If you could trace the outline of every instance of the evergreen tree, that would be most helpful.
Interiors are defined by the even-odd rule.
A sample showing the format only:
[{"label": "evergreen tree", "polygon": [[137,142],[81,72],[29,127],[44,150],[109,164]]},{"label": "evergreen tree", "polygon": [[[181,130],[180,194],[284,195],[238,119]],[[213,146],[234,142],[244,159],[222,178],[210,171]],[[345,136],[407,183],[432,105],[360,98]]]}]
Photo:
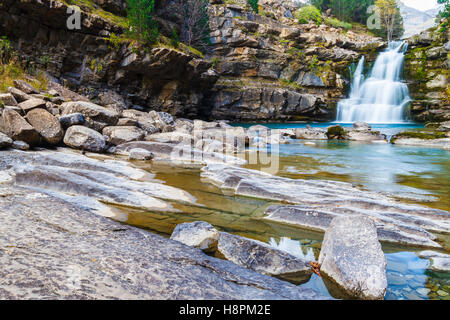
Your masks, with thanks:
[{"label": "evergreen tree", "polygon": [[248,0],[248,3],[251,7],[255,13],[258,13],[259,10],[258,5],[259,0]]},{"label": "evergreen tree", "polygon": [[352,21],[362,23],[366,23],[368,16],[367,10],[370,6],[374,4],[374,0],[310,0],[310,3],[320,9],[324,12],[330,9],[332,14],[340,20],[351,22]]},{"label": "evergreen tree", "polygon": [[144,42],[147,44],[152,44],[158,41],[159,37],[158,26],[157,22],[153,18],[155,7],[155,0],[127,0],[127,16],[130,24],[131,30],[130,30],[132,35],[139,40]]}]

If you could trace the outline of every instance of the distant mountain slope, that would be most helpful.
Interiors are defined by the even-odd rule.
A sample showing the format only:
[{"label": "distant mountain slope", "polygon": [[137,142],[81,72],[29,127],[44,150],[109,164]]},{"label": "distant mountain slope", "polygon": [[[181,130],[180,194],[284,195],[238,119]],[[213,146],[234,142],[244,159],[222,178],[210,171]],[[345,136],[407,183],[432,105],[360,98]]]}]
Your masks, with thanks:
[{"label": "distant mountain slope", "polygon": [[403,15],[405,32],[402,38],[408,38],[432,27],[435,25],[435,18],[438,13],[442,9],[443,5],[437,6],[436,8],[426,11],[420,11],[416,9],[406,6],[402,1],[397,0],[400,10],[402,17]]}]

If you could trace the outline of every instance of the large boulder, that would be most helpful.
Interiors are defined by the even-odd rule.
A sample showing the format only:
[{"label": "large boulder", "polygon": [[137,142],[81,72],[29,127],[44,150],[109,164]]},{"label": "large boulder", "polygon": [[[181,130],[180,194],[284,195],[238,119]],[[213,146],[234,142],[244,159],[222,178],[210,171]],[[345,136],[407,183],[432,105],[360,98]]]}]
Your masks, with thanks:
[{"label": "large boulder", "polygon": [[154,154],[147,150],[139,148],[130,149],[128,159],[131,160],[148,161],[153,159],[154,158]]},{"label": "large boulder", "polygon": [[71,126],[66,132],[64,139],[64,143],[72,148],[84,150],[94,152],[100,152],[104,151],[106,144],[104,137],[101,134],[94,130],[83,126]]},{"label": "large boulder", "polygon": [[62,116],[59,117],[60,124],[64,127],[62,128],[67,128],[74,125],[83,125],[85,122],[85,117],[80,113],[72,113],[74,114],[70,114]]},{"label": "large boulder", "polygon": [[36,108],[44,108],[46,105],[46,101],[42,99],[34,98],[25,101],[20,103],[19,106],[23,111],[25,113],[26,113]]},{"label": "large boulder", "polygon": [[386,266],[386,260],[380,244],[377,237],[377,230],[374,224],[370,218],[362,216],[344,216],[334,218],[325,234],[319,258],[320,269],[321,273],[341,288],[345,294],[358,299],[384,299],[387,289]]},{"label": "large boulder", "polygon": [[39,133],[17,112],[11,109],[5,108],[2,114],[2,120],[0,124],[4,133],[14,140],[18,140],[23,141],[27,143],[31,146],[35,146],[39,144],[40,140]]},{"label": "large boulder", "polygon": [[75,113],[80,113],[84,116],[86,121],[86,125],[95,130],[100,131],[107,126],[114,126],[117,124],[119,117],[119,113],[113,110],[108,109],[100,106],[93,103],[81,101],[75,102],[67,102],[62,104],[61,107],[63,110],[62,114],[63,116]]},{"label": "large boulder", "polygon": [[16,106],[18,104],[16,100],[12,94],[8,93],[4,94],[0,94],[0,102],[7,106]]},{"label": "large boulder", "polygon": [[252,270],[263,274],[281,277],[299,283],[307,281],[312,274],[312,270],[307,261],[305,261],[286,252],[275,248],[265,243],[258,241],[245,238],[227,233],[221,232],[219,237],[218,246],[218,253],[228,260]]},{"label": "large boulder", "polygon": [[295,129],[295,134],[297,139],[314,140],[327,140],[328,138],[325,131],[323,130],[308,127],[306,128],[299,128]]},{"label": "large boulder", "polygon": [[103,134],[110,138],[109,143],[116,145],[133,141],[142,141],[145,136],[145,131],[139,128],[132,126],[116,126],[112,127],[107,127],[103,129]]},{"label": "large boulder", "polygon": [[155,122],[148,113],[143,112],[138,110],[131,109],[127,109],[122,112],[122,116],[126,118],[132,119],[137,121],[139,127],[147,132],[147,134],[152,134],[156,133],[161,132],[161,129],[155,126]]},{"label": "large boulder", "polygon": [[26,115],[26,119],[36,130],[46,142],[50,144],[55,145],[61,142],[64,136],[64,131],[58,119],[46,110],[38,108],[32,110]]},{"label": "large boulder", "polygon": [[24,92],[16,88],[12,87],[8,87],[7,90],[7,92],[13,95],[16,101],[20,103],[25,101],[28,100],[32,99],[32,97]]},{"label": "large boulder", "polygon": [[219,233],[211,224],[201,221],[197,221],[192,223],[184,223],[177,225],[171,236],[172,240],[178,241],[186,245],[204,250],[210,250],[217,246],[217,244],[219,237]]},{"label": "large boulder", "polygon": [[14,87],[20,90],[26,94],[38,94],[39,92],[38,90],[28,83],[23,80],[14,80]]}]

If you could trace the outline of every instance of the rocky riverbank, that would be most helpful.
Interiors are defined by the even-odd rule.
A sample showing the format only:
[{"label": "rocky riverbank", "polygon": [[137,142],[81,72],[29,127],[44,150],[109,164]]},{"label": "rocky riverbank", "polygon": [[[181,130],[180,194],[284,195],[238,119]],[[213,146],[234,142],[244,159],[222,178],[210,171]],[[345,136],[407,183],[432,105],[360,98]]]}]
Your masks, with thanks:
[{"label": "rocky riverbank", "polygon": [[[386,137],[363,123],[357,123],[351,129],[333,125],[327,131],[313,128],[272,130],[260,125],[248,128],[232,127],[224,122],[179,119],[163,112],[146,112],[109,105],[100,106],[84,99],[77,101],[65,101],[66,97],[76,95],[68,90],[40,92],[27,83],[18,81],[0,97],[4,103],[1,117],[2,145],[5,151],[0,151],[1,183],[3,189],[12,191],[2,198],[6,207],[26,192],[45,201],[54,201],[56,206],[95,217],[94,214],[120,221],[127,221],[122,211],[110,205],[164,213],[178,213],[177,204],[201,208],[195,197],[182,189],[169,186],[144,170],[138,169],[124,159],[163,163],[175,167],[202,168],[201,178],[236,196],[255,198],[280,202],[266,209],[266,220],[328,233],[334,218],[364,215],[372,225],[379,241],[409,246],[442,249],[438,234],[449,234],[448,212],[399,203],[379,194],[360,190],[349,184],[330,181],[291,180],[252,170],[239,168],[247,162],[243,156],[247,147],[255,147],[264,151],[268,144],[288,143],[293,139],[347,139],[363,141],[385,141]],[[217,256],[256,272],[297,283],[304,283],[314,270],[313,265],[288,255],[265,244],[221,232],[207,247],[217,248]],[[90,279],[89,285],[79,293],[64,289],[59,294],[51,294],[44,290],[39,297],[49,298],[62,297],[117,298],[137,297],[144,298],[185,298],[187,293],[171,295],[146,291],[141,287],[125,287],[121,280],[113,280],[121,289],[114,296],[97,285],[109,281],[103,274]],[[382,287],[372,288],[365,272],[359,272],[354,280],[338,280],[342,277],[324,268],[324,274],[348,296],[369,299],[381,299],[386,291]],[[275,288],[291,286],[284,282],[270,282],[257,297],[305,299],[302,289],[294,286],[288,295]],[[215,285],[195,297],[224,298],[250,297],[246,289],[224,293],[213,293]],[[41,211],[42,200],[36,208],[24,199],[15,205],[24,205],[30,216],[45,214]],[[161,238],[154,238],[160,241],[158,255],[162,259],[171,247]],[[5,297],[14,297],[13,292],[21,292],[19,297],[31,297],[29,291],[14,290],[5,293]],[[90,239],[94,244],[84,243],[89,253],[94,254],[99,239]],[[355,248],[347,248],[354,259],[373,254],[362,251],[355,255]],[[220,283],[223,276],[214,264],[213,278]],[[46,237],[60,237],[46,231],[37,238],[45,242]],[[53,259],[33,261],[36,266],[49,264]],[[33,271],[32,281],[39,281],[44,275]],[[46,280],[51,287],[62,281],[61,277],[54,280]],[[144,281],[152,281],[157,263]],[[189,258],[175,254],[175,261],[184,261]],[[3,211],[6,220],[16,209]],[[308,291],[310,298],[319,299],[324,297]],[[180,268],[170,265],[170,259],[160,268]],[[23,281],[20,277],[11,280],[14,286]],[[362,285],[368,288],[364,293],[354,289]],[[126,250],[118,244],[108,250]],[[181,293],[183,278],[177,278]],[[81,260],[76,260],[76,268],[85,263]],[[59,251],[68,253],[67,246]],[[124,255],[124,261],[133,258]],[[354,283],[348,288],[344,283]],[[118,236],[118,243],[125,241]],[[255,255],[262,257],[253,261]],[[201,288],[203,279],[198,279]],[[63,218],[59,223],[67,224]]]},{"label": "rocky riverbank", "polygon": [[304,289],[272,277],[262,275],[229,262],[210,257],[200,251],[170,240],[96,215],[47,194],[27,188],[0,185],[0,229],[3,236],[0,240],[1,262],[0,299],[245,299],[325,299],[311,289]]}]

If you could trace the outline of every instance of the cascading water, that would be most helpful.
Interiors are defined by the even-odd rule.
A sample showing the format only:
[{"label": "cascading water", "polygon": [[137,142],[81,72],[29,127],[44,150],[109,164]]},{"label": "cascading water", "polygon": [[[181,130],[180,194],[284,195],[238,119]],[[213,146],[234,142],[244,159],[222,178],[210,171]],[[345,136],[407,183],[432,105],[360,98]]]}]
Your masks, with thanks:
[{"label": "cascading water", "polygon": [[407,49],[407,42],[391,42],[386,50],[380,54],[375,63],[369,77],[365,80],[364,73],[364,55],[360,60],[354,74],[349,98],[339,102],[337,110],[337,122],[348,123],[361,121],[371,123],[399,123],[404,122],[407,118],[407,108],[411,100],[409,95],[409,91],[407,85],[401,81],[401,75],[404,59],[404,54]]}]

